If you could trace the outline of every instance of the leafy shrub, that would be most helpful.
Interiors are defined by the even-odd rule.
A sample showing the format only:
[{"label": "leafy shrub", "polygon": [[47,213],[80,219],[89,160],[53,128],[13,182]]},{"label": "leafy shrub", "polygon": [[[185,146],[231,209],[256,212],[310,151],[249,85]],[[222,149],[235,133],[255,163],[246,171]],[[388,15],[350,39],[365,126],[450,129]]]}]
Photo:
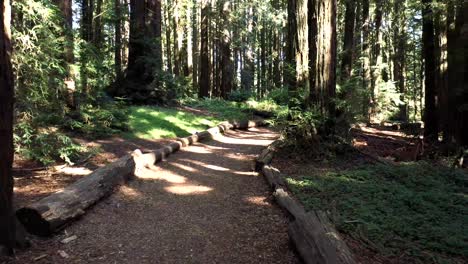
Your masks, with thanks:
[{"label": "leafy shrub", "polygon": [[229,101],[240,102],[245,102],[251,98],[255,97],[254,96],[252,92],[247,90],[237,90],[230,93],[228,99]]},{"label": "leafy shrub", "polygon": [[71,138],[59,132],[54,128],[46,130],[32,127],[28,122],[20,122],[15,126],[14,141],[16,154],[18,153],[29,159],[37,160],[38,161],[45,165],[51,164],[60,159],[70,164],[72,160],[78,158],[82,152],[86,151],[86,148],[74,143]]},{"label": "leafy shrub", "polygon": [[273,100],[276,104],[281,105],[287,105],[289,100],[288,90],[285,88],[278,88],[269,92],[268,97],[269,99]]}]

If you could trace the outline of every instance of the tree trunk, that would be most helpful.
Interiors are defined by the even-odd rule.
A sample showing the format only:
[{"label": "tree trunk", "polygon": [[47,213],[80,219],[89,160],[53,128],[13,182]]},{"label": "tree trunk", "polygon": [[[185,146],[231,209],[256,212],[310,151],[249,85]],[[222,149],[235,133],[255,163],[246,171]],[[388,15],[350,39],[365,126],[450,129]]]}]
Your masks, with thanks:
[{"label": "tree trunk", "polygon": [[308,0],[296,0],[296,10],[297,32],[296,60],[296,74],[297,86],[302,88],[308,91],[309,85],[309,45],[308,10]]},{"label": "tree trunk", "polygon": [[150,36],[153,43],[151,48],[152,54],[152,58],[154,61],[151,66],[149,71],[152,73],[157,72],[155,73],[160,74],[162,70],[162,65],[163,61],[162,56],[162,27],[161,29],[162,21],[161,0],[147,0],[147,3],[149,31],[148,35]]},{"label": "tree trunk", "polygon": [[170,10],[169,1],[165,0],[165,11],[166,9],[165,16],[165,31],[166,49],[167,69],[167,71],[171,74],[173,74],[173,66],[172,62],[173,58],[171,44],[171,27]]},{"label": "tree trunk", "polygon": [[423,35],[422,39],[423,43],[423,54],[425,61],[425,102],[424,121],[425,123],[424,136],[431,140],[437,140],[438,132],[438,127],[436,107],[435,69],[434,52],[434,35],[433,12],[431,5],[432,0],[422,0],[423,5]]},{"label": "tree trunk", "polygon": [[16,235],[13,207],[13,187],[14,183],[12,173],[12,167],[14,154],[13,141],[13,116],[14,92],[13,75],[11,61],[12,46],[11,45],[11,30],[10,32],[11,9],[9,0],[4,0],[0,6],[0,102],[0,143],[2,147],[0,149],[0,245],[4,245],[9,254],[13,253],[13,249],[15,245],[15,233]]},{"label": "tree trunk", "polygon": [[[326,0],[322,1],[314,1],[315,5],[309,7],[309,14],[312,18],[312,34],[310,41],[315,44],[310,46],[311,54],[314,55],[311,60],[312,69],[311,78],[311,96],[309,102],[328,115],[333,118],[335,117],[335,105],[334,100],[336,92],[336,64],[337,40],[336,25],[337,5],[336,0]],[[315,55],[312,51],[316,51]]]},{"label": "tree trunk", "polygon": [[286,54],[286,59],[284,73],[285,83],[288,88],[288,95],[289,99],[288,106],[290,110],[299,106],[297,103],[298,91],[297,87],[296,70],[296,54],[298,33],[297,30],[296,4],[296,0],[287,1],[287,11],[288,15],[287,22],[287,28],[286,35],[287,33]]},{"label": "tree trunk", "polygon": [[64,95],[66,99],[67,106],[72,110],[76,110],[75,97],[74,93],[75,91],[75,82],[71,66],[74,62],[74,55],[73,51],[74,49],[73,30],[72,25],[73,21],[72,12],[72,0],[64,0],[62,1],[54,0],[54,2],[59,8],[61,12],[63,20],[63,29],[65,41],[65,44],[63,56],[63,67],[67,70],[67,75],[64,81],[66,90],[64,91]]},{"label": "tree trunk", "polygon": [[199,67],[200,58],[199,49],[199,41],[198,13],[198,9],[199,1],[197,0],[193,0],[192,19],[192,33],[193,31],[192,40],[192,53],[193,63],[192,84],[193,82],[194,89],[198,87]]},{"label": "tree trunk", "polygon": [[145,46],[142,42],[145,35],[145,2],[140,0],[130,0],[130,29],[129,50],[127,72],[127,79],[137,80],[144,71],[144,65],[141,60],[145,50]]},{"label": "tree trunk", "polygon": [[121,23],[122,19],[121,0],[114,0],[115,18],[115,45],[114,49],[115,65],[116,83],[118,87],[119,86],[122,79],[122,48]]},{"label": "tree trunk", "polygon": [[363,71],[362,75],[363,79],[363,85],[364,91],[368,91],[369,96],[366,96],[365,100],[363,103],[364,106],[363,113],[366,117],[367,121],[370,122],[371,116],[371,109],[374,104],[374,99],[371,95],[371,69],[370,64],[371,53],[370,46],[370,9],[369,0],[363,0],[362,7],[362,25],[363,23],[362,32],[362,37],[363,41],[362,48],[363,56],[362,54],[363,60]]},{"label": "tree trunk", "polygon": [[401,93],[400,99],[401,103],[399,107],[399,119],[404,122],[408,122],[408,116],[407,105],[405,101],[405,95],[406,91],[405,82],[405,55],[406,53],[405,48],[407,40],[406,39],[406,18],[403,10],[406,10],[406,0],[397,0],[394,4],[394,15],[395,13],[394,25],[395,29],[394,30],[393,42],[394,46],[393,66],[393,78],[395,82],[399,92]]},{"label": "tree trunk", "polygon": [[102,9],[102,0],[96,0],[96,13],[94,17],[94,22],[95,20],[94,26],[93,43],[98,50],[100,51],[100,49],[103,43],[102,27],[102,18],[103,14]]},{"label": "tree trunk", "polygon": [[80,78],[81,80],[81,93],[82,97],[86,97],[89,91],[88,78],[88,53],[86,45],[92,40],[92,31],[93,1],[91,0],[83,0],[81,8],[81,38],[84,42],[84,47],[82,47],[81,56]]},{"label": "tree trunk", "polygon": [[222,62],[221,63],[222,70],[221,91],[221,96],[225,99],[227,99],[232,90],[233,80],[233,68],[232,64],[233,64],[231,57],[232,57],[231,50],[231,37],[230,26],[231,4],[229,1],[225,1],[222,10],[223,27],[221,49]]},{"label": "tree trunk", "polygon": [[343,83],[351,77],[353,63],[354,47],[354,40],[356,8],[356,4],[354,0],[346,0],[345,5],[345,24],[343,44],[343,54],[341,66],[341,79]]},{"label": "tree trunk", "polygon": [[209,32],[208,32],[210,21],[209,22],[210,5],[209,0],[202,0],[201,13],[201,48],[200,55],[201,59],[200,64],[200,69],[199,92],[199,98],[209,97],[210,87],[211,89],[210,80],[211,73],[210,68],[209,53],[208,40],[208,36]]}]

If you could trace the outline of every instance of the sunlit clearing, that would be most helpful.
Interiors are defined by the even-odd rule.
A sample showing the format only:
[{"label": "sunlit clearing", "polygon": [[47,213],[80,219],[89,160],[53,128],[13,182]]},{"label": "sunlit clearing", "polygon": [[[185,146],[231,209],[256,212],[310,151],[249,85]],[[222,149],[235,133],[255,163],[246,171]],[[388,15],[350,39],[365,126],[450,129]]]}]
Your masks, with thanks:
[{"label": "sunlit clearing", "polygon": [[84,167],[65,167],[58,170],[58,172],[64,173],[70,175],[87,175],[91,173],[92,171]]},{"label": "sunlit clearing", "polygon": [[204,186],[192,185],[179,185],[177,186],[173,186],[165,187],[165,190],[171,193],[181,195],[200,194],[202,194],[213,190],[212,188]]},{"label": "sunlit clearing", "polygon": [[135,176],[141,179],[145,179],[158,180],[166,181],[170,183],[184,183],[188,180],[184,177],[173,173],[168,173],[160,170],[152,169],[142,168],[135,173]]},{"label": "sunlit clearing", "polygon": [[262,196],[253,196],[245,198],[246,201],[253,204],[258,205],[264,206],[268,206],[270,205],[267,201],[266,203],[266,198]]}]

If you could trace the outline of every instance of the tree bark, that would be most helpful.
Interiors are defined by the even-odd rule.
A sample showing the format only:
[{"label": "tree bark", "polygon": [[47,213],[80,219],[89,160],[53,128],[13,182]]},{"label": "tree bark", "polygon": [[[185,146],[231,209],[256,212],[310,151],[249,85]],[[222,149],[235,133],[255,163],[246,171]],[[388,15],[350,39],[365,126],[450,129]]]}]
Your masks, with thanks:
[{"label": "tree bark", "polygon": [[394,4],[394,11],[395,17],[394,21],[395,25],[393,40],[394,47],[393,66],[393,78],[395,82],[399,92],[401,93],[400,99],[401,103],[399,107],[399,119],[404,122],[408,122],[408,114],[407,105],[405,101],[405,95],[406,91],[405,82],[405,57],[406,51],[405,52],[406,40],[406,18],[403,10],[406,10],[406,0],[397,0]]},{"label": "tree bark", "polygon": [[336,0],[326,0],[322,1],[315,1],[314,5],[309,7],[309,14],[312,18],[311,30],[312,34],[310,41],[316,45],[311,45],[309,49],[313,55],[310,63],[312,72],[310,77],[311,87],[311,94],[309,103],[321,110],[323,114],[328,114],[331,118],[335,118],[335,105],[334,100],[336,93],[336,64],[337,42],[336,24],[337,6]]},{"label": "tree bark", "polygon": [[12,167],[14,154],[13,141],[13,118],[14,90],[13,75],[11,61],[11,55],[12,51],[10,26],[11,18],[11,8],[9,0],[4,0],[0,6],[0,102],[0,143],[2,147],[0,149],[0,245],[6,246],[7,253],[11,254],[15,245],[15,222],[13,208],[13,187],[14,183],[12,173]]},{"label": "tree bark", "polygon": [[428,139],[433,140],[437,140],[438,132],[438,128],[436,104],[435,70],[434,51],[434,35],[433,12],[431,5],[432,0],[422,0],[423,5],[423,35],[422,39],[423,43],[423,54],[425,61],[425,106],[424,117],[423,119],[425,123],[424,136]]},{"label": "tree bark", "polygon": [[354,53],[354,40],[355,24],[356,8],[356,4],[354,0],[345,0],[345,24],[343,44],[343,54],[341,66],[341,79],[343,83],[351,77],[353,63]]},{"label": "tree bark", "polygon": [[71,67],[74,62],[74,55],[73,51],[74,49],[73,30],[72,25],[73,21],[72,12],[72,0],[66,0],[60,1],[58,0],[54,0],[54,2],[60,9],[63,21],[63,33],[65,40],[65,44],[63,54],[63,66],[66,70],[67,74],[64,81],[66,90],[64,92],[65,99],[68,107],[73,110],[76,110],[75,97],[75,82]]},{"label": "tree bark", "polygon": [[223,27],[221,48],[222,60],[221,65],[222,69],[221,88],[221,96],[225,99],[227,99],[232,90],[233,82],[233,67],[231,47],[231,35],[230,26],[231,4],[229,1],[225,1],[222,10]]},{"label": "tree bark", "polygon": [[210,9],[210,5],[209,0],[202,0],[201,13],[201,53],[200,57],[201,57],[200,67],[199,94],[199,98],[209,97],[209,94],[211,87],[210,75],[211,76],[209,56],[208,37],[209,32],[208,31],[210,22],[209,17]]},{"label": "tree bark", "polygon": [[121,32],[122,22],[121,24],[122,19],[121,0],[114,0],[115,18],[114,27],[115,25],[115,45],[114,49],[115,65],[116,82],[117,86],[120,86],[120,83],[122,79],[122,39]]},{"label": "tree bark", "polygon": [[286,54],[286,59],[284,73],[285,84],[287,85],[288,89],[288,95],[289,99],[288,106],[290,110],[294,108],[298,107],[297,100],[298,94],[296,72],[296,53],[298,38],[297,26],[296,7],[296,0],[287,1],[287,11],[288,15],[287,22],[287,28],[286,35],[287,33]]}]

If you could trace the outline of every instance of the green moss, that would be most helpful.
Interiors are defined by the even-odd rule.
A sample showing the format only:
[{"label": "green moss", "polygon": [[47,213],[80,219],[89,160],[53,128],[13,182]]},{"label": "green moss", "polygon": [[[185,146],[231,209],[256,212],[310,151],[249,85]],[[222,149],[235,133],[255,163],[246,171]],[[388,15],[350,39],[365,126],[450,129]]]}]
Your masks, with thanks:
[{"label": "green moss", "polygon": [[287,178],[288,182],[292,190],[303,203],[308,210],[316,209],[325,210],[332,212],[332,217],[339,230],[364,241],[369,241],[368,244],[382,253],[390,255],[400,255],[404,252],[408,255],[424,261],[443,263],[445,256],[468,256],[468,205],[467,186],[468,178],[466,173],[448,168],[439,168],[423,163],[408,163],[397,166],[376,165],[350,170],[319,175],[309,175],[298,178]]}]

